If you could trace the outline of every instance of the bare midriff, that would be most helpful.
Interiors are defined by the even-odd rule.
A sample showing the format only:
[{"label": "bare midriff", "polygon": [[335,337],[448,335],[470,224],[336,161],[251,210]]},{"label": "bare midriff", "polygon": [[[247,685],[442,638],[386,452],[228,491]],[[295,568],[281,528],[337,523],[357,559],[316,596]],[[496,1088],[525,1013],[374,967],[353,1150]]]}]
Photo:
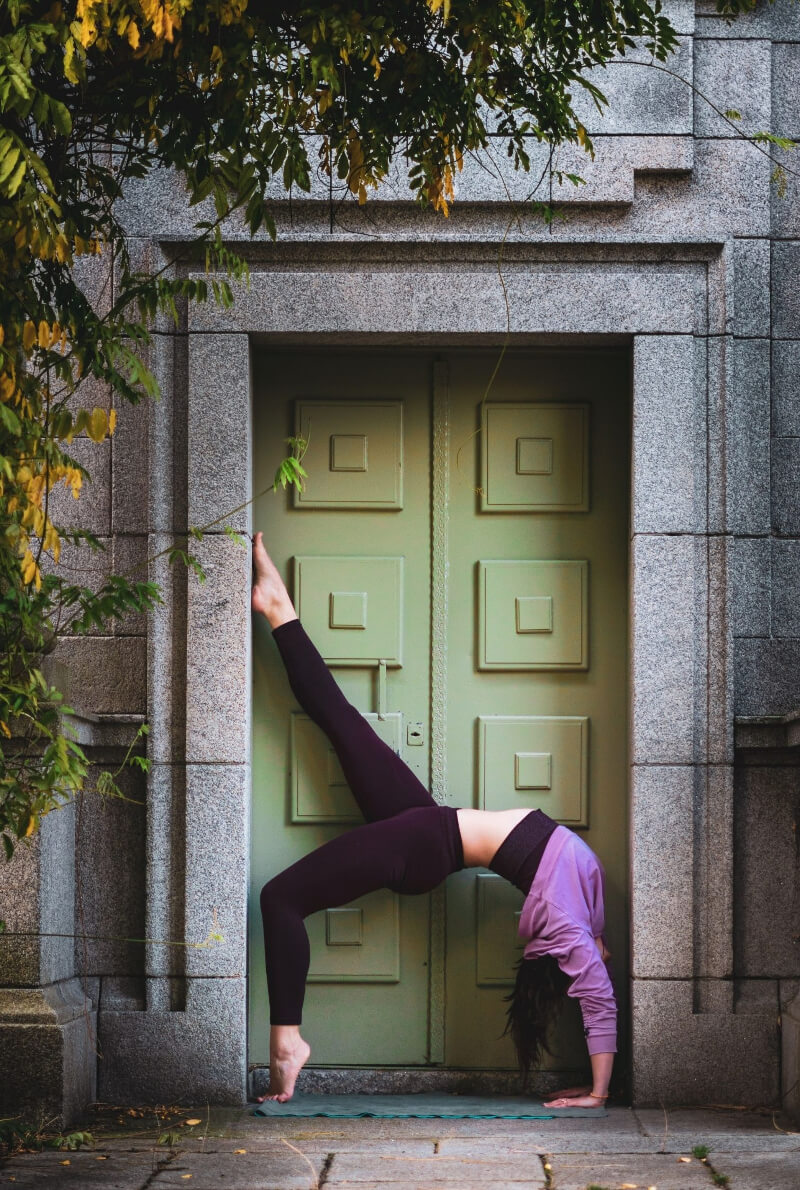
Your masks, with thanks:
[{"label": "bare midriff", "polygon": [[530,809],[515,809],[500,811],[489,811],[463,808],[457,810],[459,827],[464,855],[465,867],[484,867],[488,866],[498,849],[513,829],[530,813]]}]

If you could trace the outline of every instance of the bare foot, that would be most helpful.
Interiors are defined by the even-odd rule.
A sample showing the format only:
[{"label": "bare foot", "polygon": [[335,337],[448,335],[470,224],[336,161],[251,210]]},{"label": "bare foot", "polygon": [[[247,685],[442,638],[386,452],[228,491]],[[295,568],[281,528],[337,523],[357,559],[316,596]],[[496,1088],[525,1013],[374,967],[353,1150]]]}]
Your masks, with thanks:
[{"label": "bare foot", "polygon": [[279,1052],[271,1050],[270,1057],[270,1081],[268,1093],[258,1098],[258,1102],[262,1102],[266,1099],[283,1103],[292,1097],[296,1081],[300,1071],[310,1056],[310,1046],[298,1035],[292,1049],[283,1049]]},{"label": "bare foot", "polygon": [[252,590],[252,607],[254,611],[265,616],[273,628],[297,618],[297,615],[280,574],[267,553],[263,543],[263,533],[257,532],[253,539],[253,563],[255,571],[255,578]]}]

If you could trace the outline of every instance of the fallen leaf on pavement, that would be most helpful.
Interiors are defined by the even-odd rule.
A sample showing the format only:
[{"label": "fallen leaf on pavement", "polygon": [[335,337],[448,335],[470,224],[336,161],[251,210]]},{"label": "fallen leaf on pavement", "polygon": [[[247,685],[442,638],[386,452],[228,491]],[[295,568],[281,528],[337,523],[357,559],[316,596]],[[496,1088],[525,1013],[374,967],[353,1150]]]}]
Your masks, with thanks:
[{"label": "fallen leaf on pavement", "polygon": [[248,1150],[244,1149],[236,1149],[235,1151],[234,1149],[234,1154],[246,1154]]},{"label": "fallen leaf on pavement", "polygon": [[59,1164],[63,1166],[69,1166],[71,1163],[69,1159],[66,1159],[59,1162]]},{"label": "fallen leaf on pavement", "polygon": [[691,1157],[683,1156],[678,1157],[678,1162],[683,1163],[691,1163],[692,1159]]},{"label": "fallen leaf on pavement", "polygon": [[191,1118],[184,1121],[185,1125],[190,1126],[194,1126],[199,1125],[202,1121],[198,1118]]}]

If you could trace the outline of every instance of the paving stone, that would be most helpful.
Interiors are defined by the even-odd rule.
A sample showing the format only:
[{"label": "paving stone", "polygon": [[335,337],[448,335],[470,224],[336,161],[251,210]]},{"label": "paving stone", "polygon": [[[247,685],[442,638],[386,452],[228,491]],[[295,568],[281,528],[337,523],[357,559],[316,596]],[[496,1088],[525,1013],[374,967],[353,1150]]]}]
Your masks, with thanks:
[{"label": "paving stone", "polygon": [[451,1157],[438,1154],[428,1158],[408,1158],[391,1154],[371,1155],[337,1152],[326,1176],[325,1186],[358,1185],[382,1186],[386,1183],[422,1187],[447,1183],[463,1187],[494,1187],[507,1184],[521,1183],[533,1190],[545,1187],[545,1174],[538,1156],[525,1156],[509,1161],[503,1151],[492,1154],[470,1158],[457,1156]]},{"label": "paving stone", "polygon": [[100,1159],[107,1154],[80,1151],[75,1153],[46,1152],[13,1158],[0,1168],[0,1186],[13,1183],[16,1188],[34,1188],[38,1190],[101,1190],[143,1190],[159,1161],[166,1159],[163,1152],[156,1158],[151,1151],[131,1154],[113,1153],[105,1160]]},{"label": "paving stone", "polygon": [[663,1108],[635,1108],[635,1114],[644,1133],[658,1142],[659,1148],[669,1152],[689,1152],[696,1144],[705,1144],[712,1151],[767,1152],[771,1150],[800,1151],[800,1133],[795,1131],[783,1132],[776,1128],[776,1123],[786,1130],[793,1126],[776,1112],[764,1112],[732,1111],[723,1109],[681,1108],[667,1106]]},{"label": "paving stone", "polygon": [[623,1184],[643,1190],[656,1187],[660,1190],[708,1190],[710,1182],[708,1171],[702,1163],[694,1159],[689,1164],[681,1163],[676,1155],[656,1154],[641,1156],[617,1156],[593,1154],[585,1156],[554,1156],[551,1162],[553,1181],[558,1190],[584,1190],[589,1185],[615,1188]]},{"label": "paving stone", "polygon": [[161,1190],[168,1187],[196,1190],[219,1190],[226,1187],[235,1190],[315,1190],[328,1154],[306,1159],[287,1145],[277,1145],[268,1153],[249,1153],[201,1154],[180,1152],[164,1170],[159,1171],[149,1184],[148,1190]]},{"label": "paving stone", "polygon": [[770,1153],[748,1154],[712,1150],[709,1159],[715,1172],[730,1177],[733,1190],[796,1190],[800,1181],[800,1149],[795,1153]]}]

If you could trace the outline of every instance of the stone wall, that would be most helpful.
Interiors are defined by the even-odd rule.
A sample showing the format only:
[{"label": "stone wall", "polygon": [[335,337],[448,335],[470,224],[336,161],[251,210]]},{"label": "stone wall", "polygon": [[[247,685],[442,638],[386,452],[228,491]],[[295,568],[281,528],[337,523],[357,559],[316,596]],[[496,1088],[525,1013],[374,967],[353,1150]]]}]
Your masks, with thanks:
[{"label": "stone wall", "polygon": [[[632,1059],[635,1102],[779,1102],[781,1078],[779,1014],[800,991],[796,745],[763,717],[784,717],[800,707],[800,186],[793,172],[779,198],[769,158],[713,110],[739,109],[741,129],[800,137],[800,7],[780,0],[730,24],[715,15],[712,2],[668,4],[682,41],[666,72],[642,63],[614,65],[597,80],[612,102],[606,118],[585,112],[597,149],[594,163],[563,149],[555,165],[581,173],[586,186],[553,188],[562,215],[550,228],[508,203],[528,196],[547,161],[534,150],[531,176],[509,174],[502,153],[468,159],[449,220],[414,208],[399,174],[364,210],[343,199],[330,208],[326,183],[289,207],[275,187],[276,246],[232,223],[227,234],[250,259],[253,280],[230,311],[195,305],[178,326],[159,325],[151,358],[164,392],[160,403],[123,410],[111,447],[84,446],[94,482],[80,515],[107,542],[117,571],[146,559],[166,598],[146,623],[134,617],[111,634],[66,641],[59,648],[100,760],[146,713],[152,766],[146,789],[132,782],[133,801],[52,816],[35,847],[0,874],[0,903],[9,927],[97,936],[72,943],[9,937],[4,943],[0,998],[1,1055],[46,1052],[62,1073],[49,1100],[44,1071],[30,1095],[70,1116],[95,1092],[114,1102],[178,1099],[241,1103],[246,1091],[246,958],[249,701],[248,562],[220,530],[209,533],[197,549],[210,577],[202,587],[167,566],[160,552],[189,526],[212,521],[250,498],[250,344],[499,344],[510,329],[512,345],[629,342],[634,372],[631,646]],[[135,260],[191,273],[184,247],[202,210],[189,209],[177,180],[163,172],[129,187],[122,208]],[[225,945],[204,951],[164,944],[205,938],[214,907],[225,918]],[[100,1063],[92,1032],[99,1003]],[[228,520],[248,531],[246,508]]]}]

